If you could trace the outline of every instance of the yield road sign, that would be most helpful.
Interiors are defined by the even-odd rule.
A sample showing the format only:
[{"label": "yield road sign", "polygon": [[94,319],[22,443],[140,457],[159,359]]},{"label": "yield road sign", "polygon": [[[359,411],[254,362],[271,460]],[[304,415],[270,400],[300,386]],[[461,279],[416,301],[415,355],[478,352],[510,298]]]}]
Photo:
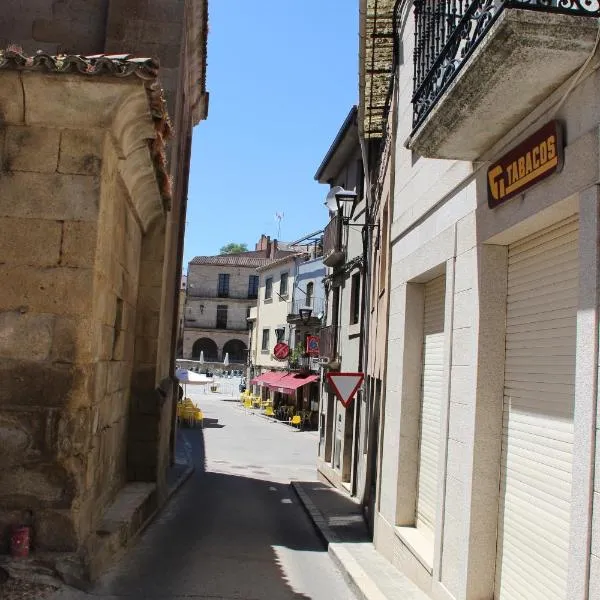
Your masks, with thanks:
[{"label": "yield road sign", "polygon": [[364,373],[336,372],[331,372],[327,374],[327,378],[334,390],[338,398],[344,407],[347,408],[363,382],[364,377]]}]

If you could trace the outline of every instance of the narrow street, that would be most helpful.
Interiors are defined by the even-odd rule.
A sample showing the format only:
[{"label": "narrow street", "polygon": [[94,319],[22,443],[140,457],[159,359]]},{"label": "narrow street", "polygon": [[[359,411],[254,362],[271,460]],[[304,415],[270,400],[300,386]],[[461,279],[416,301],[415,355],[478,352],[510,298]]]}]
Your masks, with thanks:
[{"label": "narrow street", "polygon": [[108,572],[91,593],[94,598],[149,600],[203,599],[278,600],[307,598],[328,600],[354,598],[325,550],[289,484],[291,479],[306,481],[315,480],[314,458],[317,432],[300,432],[243,411],[237,402],[226,401],[217,396],[193,392],[191,386],[186,393],[204,410],[205,429],[185,429],[196,468],[190,480],[180,489],[156,520],[112,571]]}]

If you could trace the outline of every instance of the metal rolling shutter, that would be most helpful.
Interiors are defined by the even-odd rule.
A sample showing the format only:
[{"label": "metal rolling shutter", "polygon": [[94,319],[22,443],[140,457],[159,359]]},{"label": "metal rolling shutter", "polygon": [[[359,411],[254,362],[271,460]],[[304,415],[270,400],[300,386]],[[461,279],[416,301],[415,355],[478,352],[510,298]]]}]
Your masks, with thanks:
[{"label": "metal rolling shutter", "polygon": [[424,295],[423,372],[421,397],[418,481],[416,516],[416,527],[433,536],[436,512],[438,480],[438,462],[440,435],[441,398],[444,363],[444,323],[445,301],[445,274],[425,284]]},{"label": "metal rolling shutter", "polygon": [[578,301],[578,219],[572,218],[535,234],[510,246],[508,264],[505,378],[500,504],[496,574],[496,599],[558,600],[567,598],[566,587],[570,517],[577,305]]}]

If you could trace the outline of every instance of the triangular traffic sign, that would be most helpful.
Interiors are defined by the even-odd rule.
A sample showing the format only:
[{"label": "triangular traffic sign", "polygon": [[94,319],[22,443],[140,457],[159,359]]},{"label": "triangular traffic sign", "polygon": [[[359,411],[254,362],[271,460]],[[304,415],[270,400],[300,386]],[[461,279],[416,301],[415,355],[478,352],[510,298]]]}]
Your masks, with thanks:
[{"label": "triangular traffic sign", "polygon": [[327,379],[333,388],[338,398],[344,407],[347,408],[364,380],[364,373],[336,372],[329,372],[327,375]]}]

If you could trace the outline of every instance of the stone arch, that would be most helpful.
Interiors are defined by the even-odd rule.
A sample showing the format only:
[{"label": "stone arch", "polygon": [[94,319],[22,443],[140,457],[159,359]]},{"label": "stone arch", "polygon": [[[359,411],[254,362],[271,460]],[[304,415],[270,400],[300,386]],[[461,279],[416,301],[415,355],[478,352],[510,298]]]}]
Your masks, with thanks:
[{"label": "stone arch", "polygon": [[192,349],[192,360],[199,360],[202,351],[203,355],[204,361],[209,362],[218,362],[218,347],[215,341],[209,338],[199,338],[194,343]]},{"label": "stone arch", "polygon": [[222,360],[224,360],[226,354],[229,354],[229,358],[230,362],[243,363],[246,361],[247,353],[247,348],[246,344],[242,341],[238,339],[232,339],[227,342],[223,347]]}]

